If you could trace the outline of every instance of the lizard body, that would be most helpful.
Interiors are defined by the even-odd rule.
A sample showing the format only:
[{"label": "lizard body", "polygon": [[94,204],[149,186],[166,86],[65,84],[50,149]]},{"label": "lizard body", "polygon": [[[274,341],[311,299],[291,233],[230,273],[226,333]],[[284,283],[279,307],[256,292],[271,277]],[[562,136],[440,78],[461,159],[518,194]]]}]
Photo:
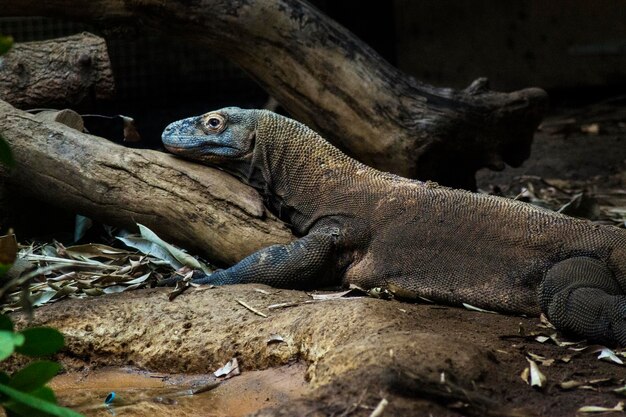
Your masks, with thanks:
[{"label": "lizard body", "polygon": [[554,324],[562,330],[595,340],[626,344],[626,232],[615,227],[598,225],[513,200],[442,187],[434,183],[411,180],[370,168],[349,157],[302,124],[265,110],[245,110],[231,107],[172,123],[163,132],[163,141],[167,149],[178,155],[226,170],[262,193],[270,210],[290,225],[299,239],[287,245],[275,245],[254,253],[230,268],[215,273],[198,281],[217,285],[252,282],[290,288],[312,288],[334,283],[354,283],[364,288],[383,287],[405,297],[423,297],[439,302],[456,305],[466,303],[489,310],[536,315],[543,311]]}]

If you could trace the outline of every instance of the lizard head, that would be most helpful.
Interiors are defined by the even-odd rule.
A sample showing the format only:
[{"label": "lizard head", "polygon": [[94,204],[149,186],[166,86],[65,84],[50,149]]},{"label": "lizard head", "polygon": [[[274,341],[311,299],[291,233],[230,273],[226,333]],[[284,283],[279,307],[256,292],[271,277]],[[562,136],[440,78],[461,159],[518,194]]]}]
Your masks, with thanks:
[{"label": "lizard head", "polygon": [[247,110],[234,107],[228,107],[199,116],[191,117],[171,123],[165,129],[162,135],[162,140],[166,149],[177,155],[221,168],[240,177],[244,177],[248,174],[255,144],[257,120],[256,110]]}]

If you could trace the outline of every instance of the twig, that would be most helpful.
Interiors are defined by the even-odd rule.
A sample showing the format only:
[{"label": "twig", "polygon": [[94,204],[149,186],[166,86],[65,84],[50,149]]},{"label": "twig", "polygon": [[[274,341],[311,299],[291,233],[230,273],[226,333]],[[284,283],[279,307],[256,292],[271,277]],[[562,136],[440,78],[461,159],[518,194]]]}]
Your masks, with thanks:
[{"label": "twig", "polygon": [[254,308],[250,306],[244,302],[238,299],[236,301],[241,305],[250,311],[262,317],[266,318],[269,317],[265,314]]},{"label": "twig", "polygon": [[306,301],[302,301],[298,302],[299,301],[281,303],[269,305],[267,308],[270,310],[285,308],[293,307],[298,306],[303,304],[307,304],[319,302],[318,300],[304,300]]},{"label": "twig", "polygon": [[369,417],[380,417],[384,411],[384,410],[388,404],[388,400],[384,398],[382,398],[376,407],[372,412]]}]

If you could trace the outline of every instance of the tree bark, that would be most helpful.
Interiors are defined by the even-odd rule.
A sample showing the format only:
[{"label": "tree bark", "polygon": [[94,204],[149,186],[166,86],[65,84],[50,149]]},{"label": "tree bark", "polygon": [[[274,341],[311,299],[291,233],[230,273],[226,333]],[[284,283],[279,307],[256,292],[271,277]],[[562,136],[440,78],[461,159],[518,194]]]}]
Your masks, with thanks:
[{"label": "tree bark", "polygon": [[290,231],[278,220],[266,211],[258,193],[229,175],[217,170],[185,161],[161,152],[125,148],[98,137],[82,133],[59,123],[43,121],[0,100],[0,134],[11,146],[17,165],[5,179],[21,192],[109,224],[135,228],[135,223],[142,223],[154,230],[165,239],[202,254],[222,264],[231,264],[259,249],[275,243],[284,243],[293,239]]},{"label": "tree bark", "polygon": [[146,25],[169,36],[176,35],[197,45],[199,53],[217,52],[232,60],[245,70],[295,117],[309,125],[350,154],[369,165],[405,176],[434,180],[448,185],[467,188],[475,188],[474,172],[484,166],[501,170],[507,164],[517,167],[528,157],[534,131],[542,116],[546,101],[545,91],[535,88],[508,93],[489,92],[486,80],[478,79],[465,90],[437,88],[419,82],[397,70],[348,31],[306,2],[299,0],[249,0],[245,1],[211,0],[200,2],[144,0],[23,0],[6,4],[0,11],[1,16],[30,15],[56,16],[107,25]]},{"label": "tree bark", "polygon": [[62,107],[76,105],[92,94],[97,99],[110,99],[114,92],[114,81],[105,40],[89,33],[83,33],[63,38],[38,42],[18,43],[4,56],[0,59],[0,98],[20,108],[47,107]]}]

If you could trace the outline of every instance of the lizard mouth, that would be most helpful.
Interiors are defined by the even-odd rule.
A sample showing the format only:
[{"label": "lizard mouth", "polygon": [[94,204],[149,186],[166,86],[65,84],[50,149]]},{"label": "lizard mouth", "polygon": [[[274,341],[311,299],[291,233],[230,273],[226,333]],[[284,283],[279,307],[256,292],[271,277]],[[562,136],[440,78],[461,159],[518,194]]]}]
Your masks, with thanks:
[{"label": "lizard mouth", "polygon": [[220,143],[204,142],[202,143],[187,145],[164,144],[164,147],[169,151],[175,154],[184,155],[193,155],[216,156],[225,156],[237,154],[241,152],[238,148],[228,146]]}]

